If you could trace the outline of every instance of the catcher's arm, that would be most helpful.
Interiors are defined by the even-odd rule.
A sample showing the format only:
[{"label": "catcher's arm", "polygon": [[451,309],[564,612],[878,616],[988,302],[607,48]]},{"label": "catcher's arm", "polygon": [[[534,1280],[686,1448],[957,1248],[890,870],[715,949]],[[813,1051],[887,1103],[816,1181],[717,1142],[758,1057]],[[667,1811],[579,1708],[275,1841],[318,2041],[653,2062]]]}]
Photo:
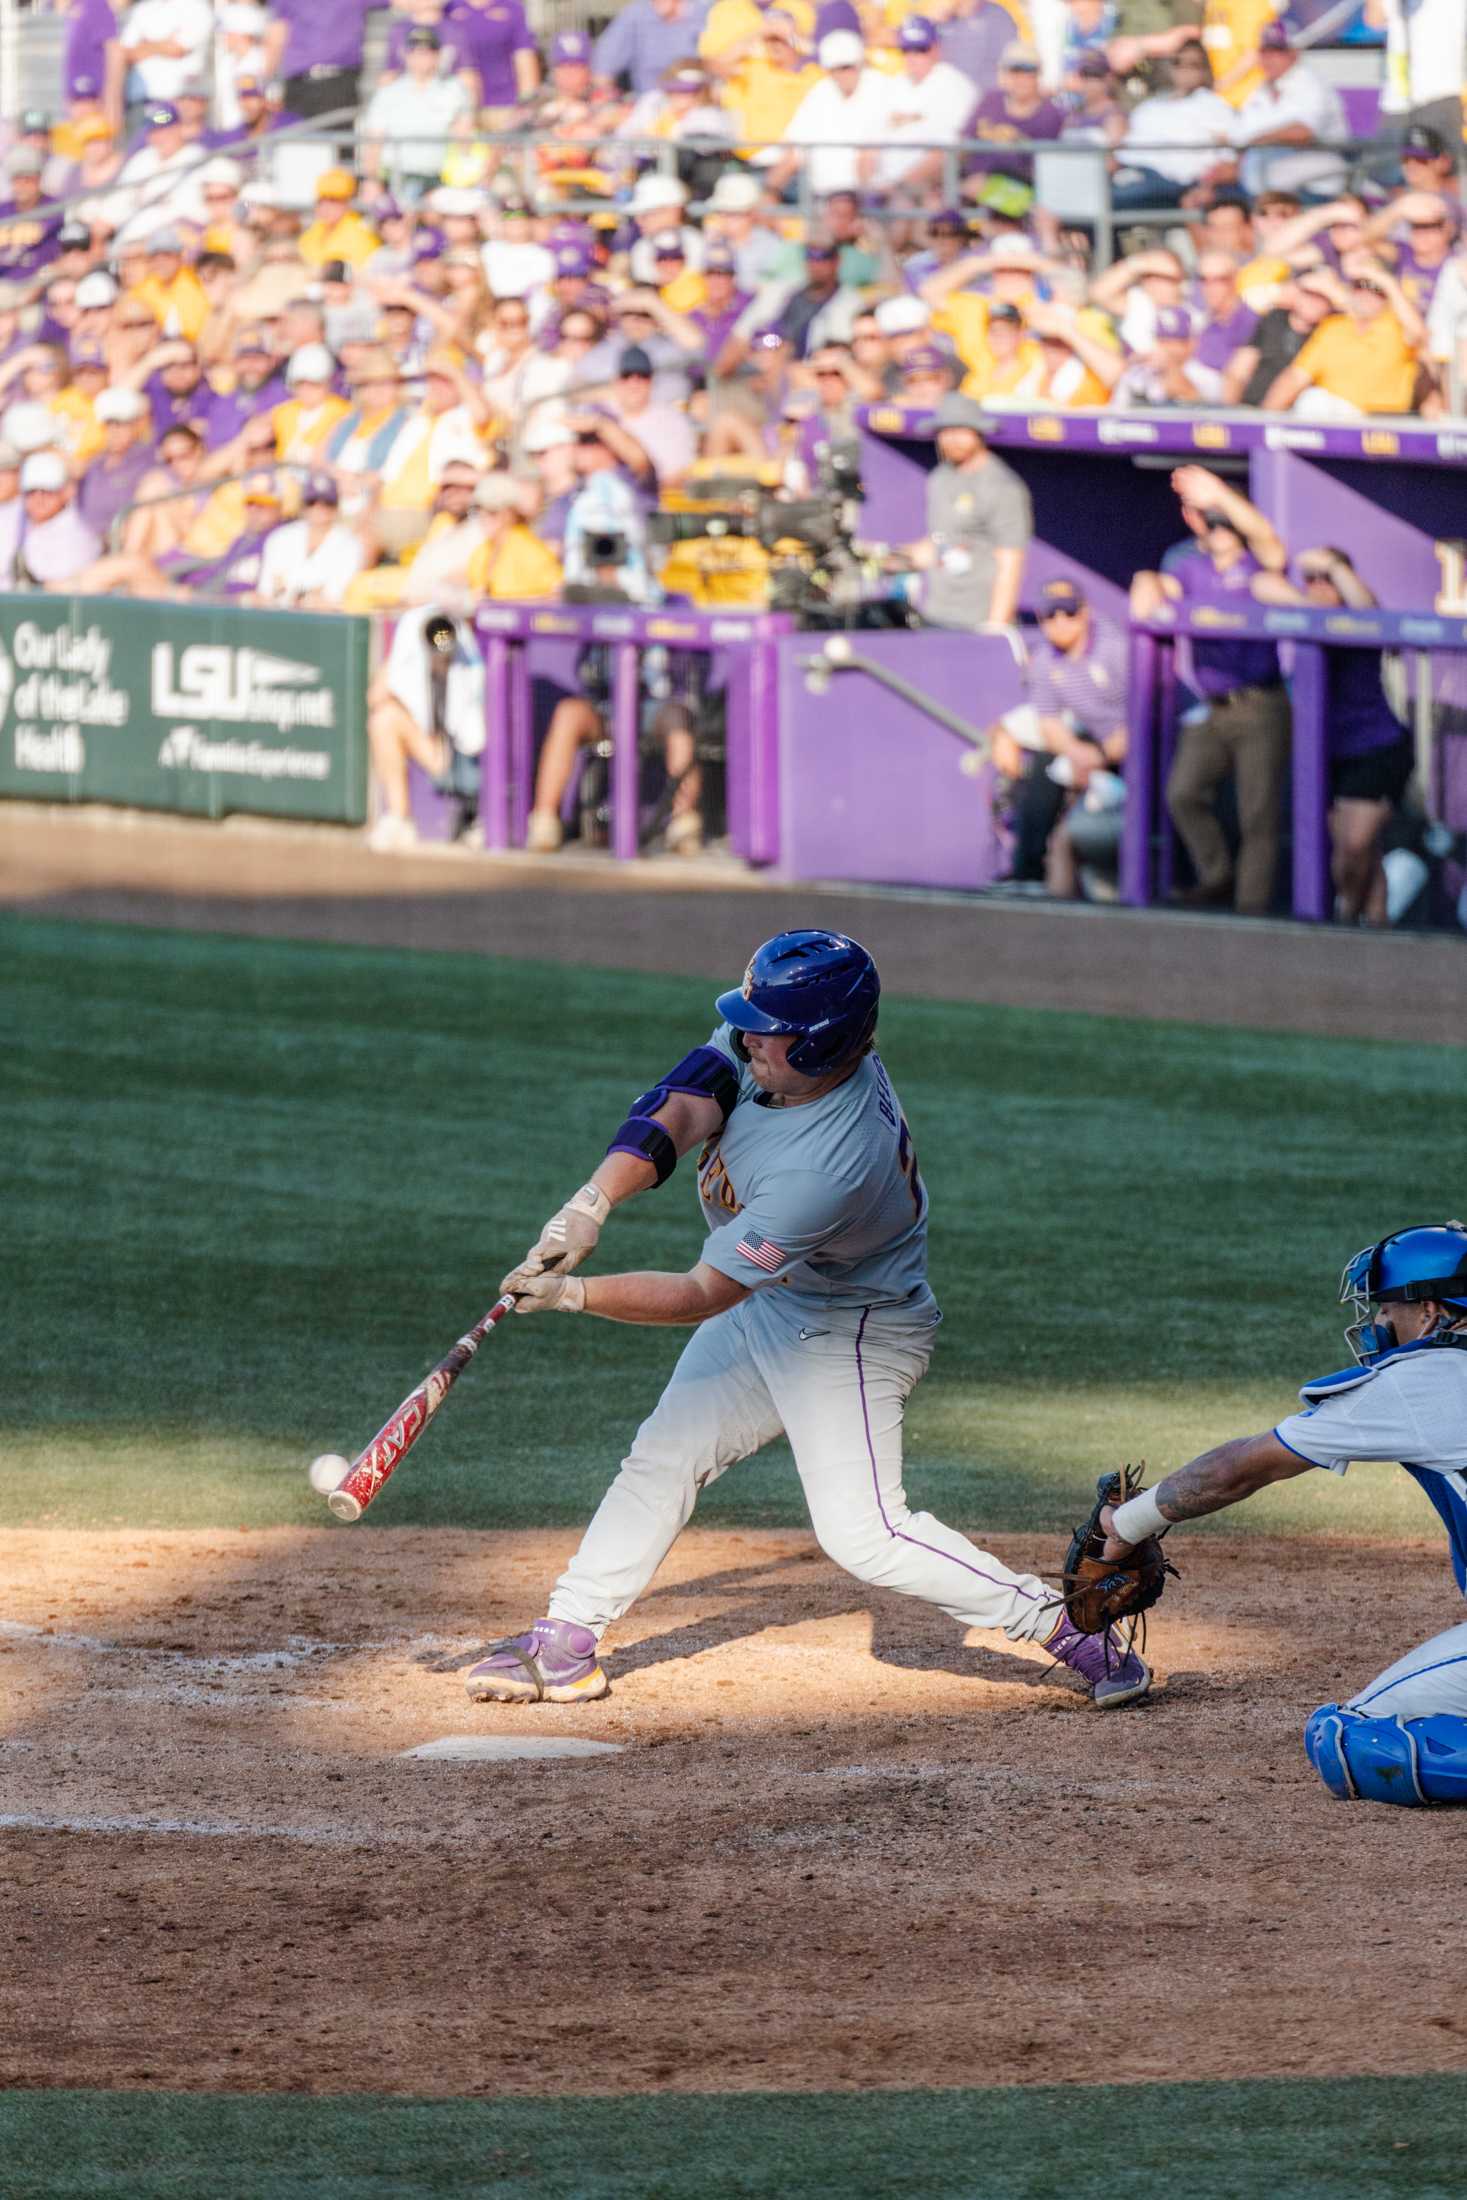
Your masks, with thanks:
[{"label": "catcher's arm", "polygon": [[1206,1452],[1121,1506],[1103,1507],[1099,1523],[1106,1532],[1103,1556],[1120,1561],[1146,1537],[1163,1532],[1170,1525],[1225,1509],[1271,1484],[1316,1469],[1314,1463],[1291,1451],[1272,1430],[1252,1437],[1234,1439]]}]

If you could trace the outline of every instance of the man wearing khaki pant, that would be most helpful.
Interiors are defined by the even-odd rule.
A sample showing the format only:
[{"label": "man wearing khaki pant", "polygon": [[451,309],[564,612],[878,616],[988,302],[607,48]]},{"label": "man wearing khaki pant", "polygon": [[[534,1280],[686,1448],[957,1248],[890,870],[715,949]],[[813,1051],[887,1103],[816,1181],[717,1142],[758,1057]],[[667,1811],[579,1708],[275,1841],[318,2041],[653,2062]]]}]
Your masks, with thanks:
[{"label": "man wearing khaki pant", "polygon": [[[1190,683],[1201,705],[1183,723],[1166,790],[1167,807],[1192,863],[1196,883],[1175,897],[1189,906],[1235,906],[1240,914],[1265,914],[1271,905],[1279,854],[1282,806],[1289,765],[1290,715],[1276,645],[1263,640],[1192,638]],[[1171,477],[1199,546],[1180,557],[1169,572],[1137,574],[1132,590],[1132,613],[1143,618],[1174,602],[1191,611],[1210,608],[1224,625],[1229,612],[1244,611],[1253,602],[1253,582],[1262,572],[1285,570],[1287,553],[1272,527],[1250,502],[1205,468],[1185,465]],[[1234,780],[1239,831],[1236,863],[1215,812],[1215,794],[1229,776]]]}]

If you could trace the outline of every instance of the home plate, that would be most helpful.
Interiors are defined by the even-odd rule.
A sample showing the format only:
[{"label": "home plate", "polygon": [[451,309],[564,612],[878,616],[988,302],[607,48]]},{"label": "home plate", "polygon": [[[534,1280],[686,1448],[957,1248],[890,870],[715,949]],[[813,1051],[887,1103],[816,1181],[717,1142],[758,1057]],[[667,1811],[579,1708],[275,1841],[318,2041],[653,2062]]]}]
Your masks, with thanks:
[{"label": "home plate", "polygon": [[497,1761],[520,1759],[583,1758],[620,1753],[624,1745],[571,1737],[516,1736],[487,1734],[458,1734],[428,1742],[400,1753],[404,1758]]}]

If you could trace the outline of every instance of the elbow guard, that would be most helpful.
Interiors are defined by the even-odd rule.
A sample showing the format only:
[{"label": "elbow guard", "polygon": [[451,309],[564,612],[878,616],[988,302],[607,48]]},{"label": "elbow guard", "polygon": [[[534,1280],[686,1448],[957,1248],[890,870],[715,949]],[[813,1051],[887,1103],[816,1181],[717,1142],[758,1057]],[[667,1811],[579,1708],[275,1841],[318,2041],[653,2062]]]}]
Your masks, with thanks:
[{"label": "elbow guard", "polygon": [[676,1094],[683,1093],[714,1100],[725,1124],[738,1098],[739,1082],[737,1073],[719,1049],[705,1046],[691,1051],[654,1086],[634,1100],[628,1117],[616,1132],[606,1151],[624,1151],[651,1162],[657,1172],[656,1181],[659,1186],[672,1174],[678,1157],[675,1145],[663,1126],[654,1119],[657,1110]]}]

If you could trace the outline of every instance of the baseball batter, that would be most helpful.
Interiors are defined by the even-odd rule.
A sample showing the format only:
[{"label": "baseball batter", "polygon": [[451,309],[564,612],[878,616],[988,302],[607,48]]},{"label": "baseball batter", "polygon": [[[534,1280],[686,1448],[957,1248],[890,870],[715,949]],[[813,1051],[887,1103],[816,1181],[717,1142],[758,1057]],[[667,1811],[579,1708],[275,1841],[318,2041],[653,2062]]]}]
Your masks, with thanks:
[{"label": "baseball batter", "polygon": [[[789,1437],[815,1533],[827,1554],[858,1579],[936,1604],[964,1628],[1001,1629],[1011,1640],[1037,1640],[1086,1679],[1094,1702],[1109,1709],[1146,1695],[1151,1672],[1112,1635],[1081,1635],[1061,1613],[1057,1595],[1035,1576],[1017,1574],[930,1515],[909,1510],[901,1480],[905,1402],[928,1364],[940,1315],[926,1276],[927,1194],[902,1108],[874,1045],[880,982],[869,954],[844,934],[793,930],[758,948],[740,988],[718,997],[719,1028],[636,1101],[591,1179],[554,1216],[501,1288],[517,1293],[517,1315],[555,1310],[629,1322],[698,1325],[540,1619],[529,1631],[498,1644],[466,1676],[469,1694],[483,1699],[580,1702],[606,1693],[599,1638],[645,1589],[709,1482],[783,1432]],[[578,1276],[614,1206],[663,1182],[694,1148],[706,1241],[691,1271]]]},{"label": "baseball batter", "polygon": [[[1457,1587],[1467,1595],[1467,1224],[1451,1222],[1403,1229],[1354,1255],[1342,1276],[1340,1298],[1357,1316],[1345,1334],[1358,1364],[1302,1386],[1302,1408],[1264,1434],[1223,1443],[1101,1518],[1110,1531],[1104,1554],[1112,1559],[1173,1523],[1216,1512],[1273,1483],[1318,1467],[1342,1476],[1353,1461],[1398,1461],[1421,1486],[1446,1526]],[[1304,1728],[1305,1752],[1334,1796],[1404,1805],[1467,1801],[1467,1624],[1458,1624],[1409,1651],[1343,1705],[1324,1704],[1311,1715]]]}]

